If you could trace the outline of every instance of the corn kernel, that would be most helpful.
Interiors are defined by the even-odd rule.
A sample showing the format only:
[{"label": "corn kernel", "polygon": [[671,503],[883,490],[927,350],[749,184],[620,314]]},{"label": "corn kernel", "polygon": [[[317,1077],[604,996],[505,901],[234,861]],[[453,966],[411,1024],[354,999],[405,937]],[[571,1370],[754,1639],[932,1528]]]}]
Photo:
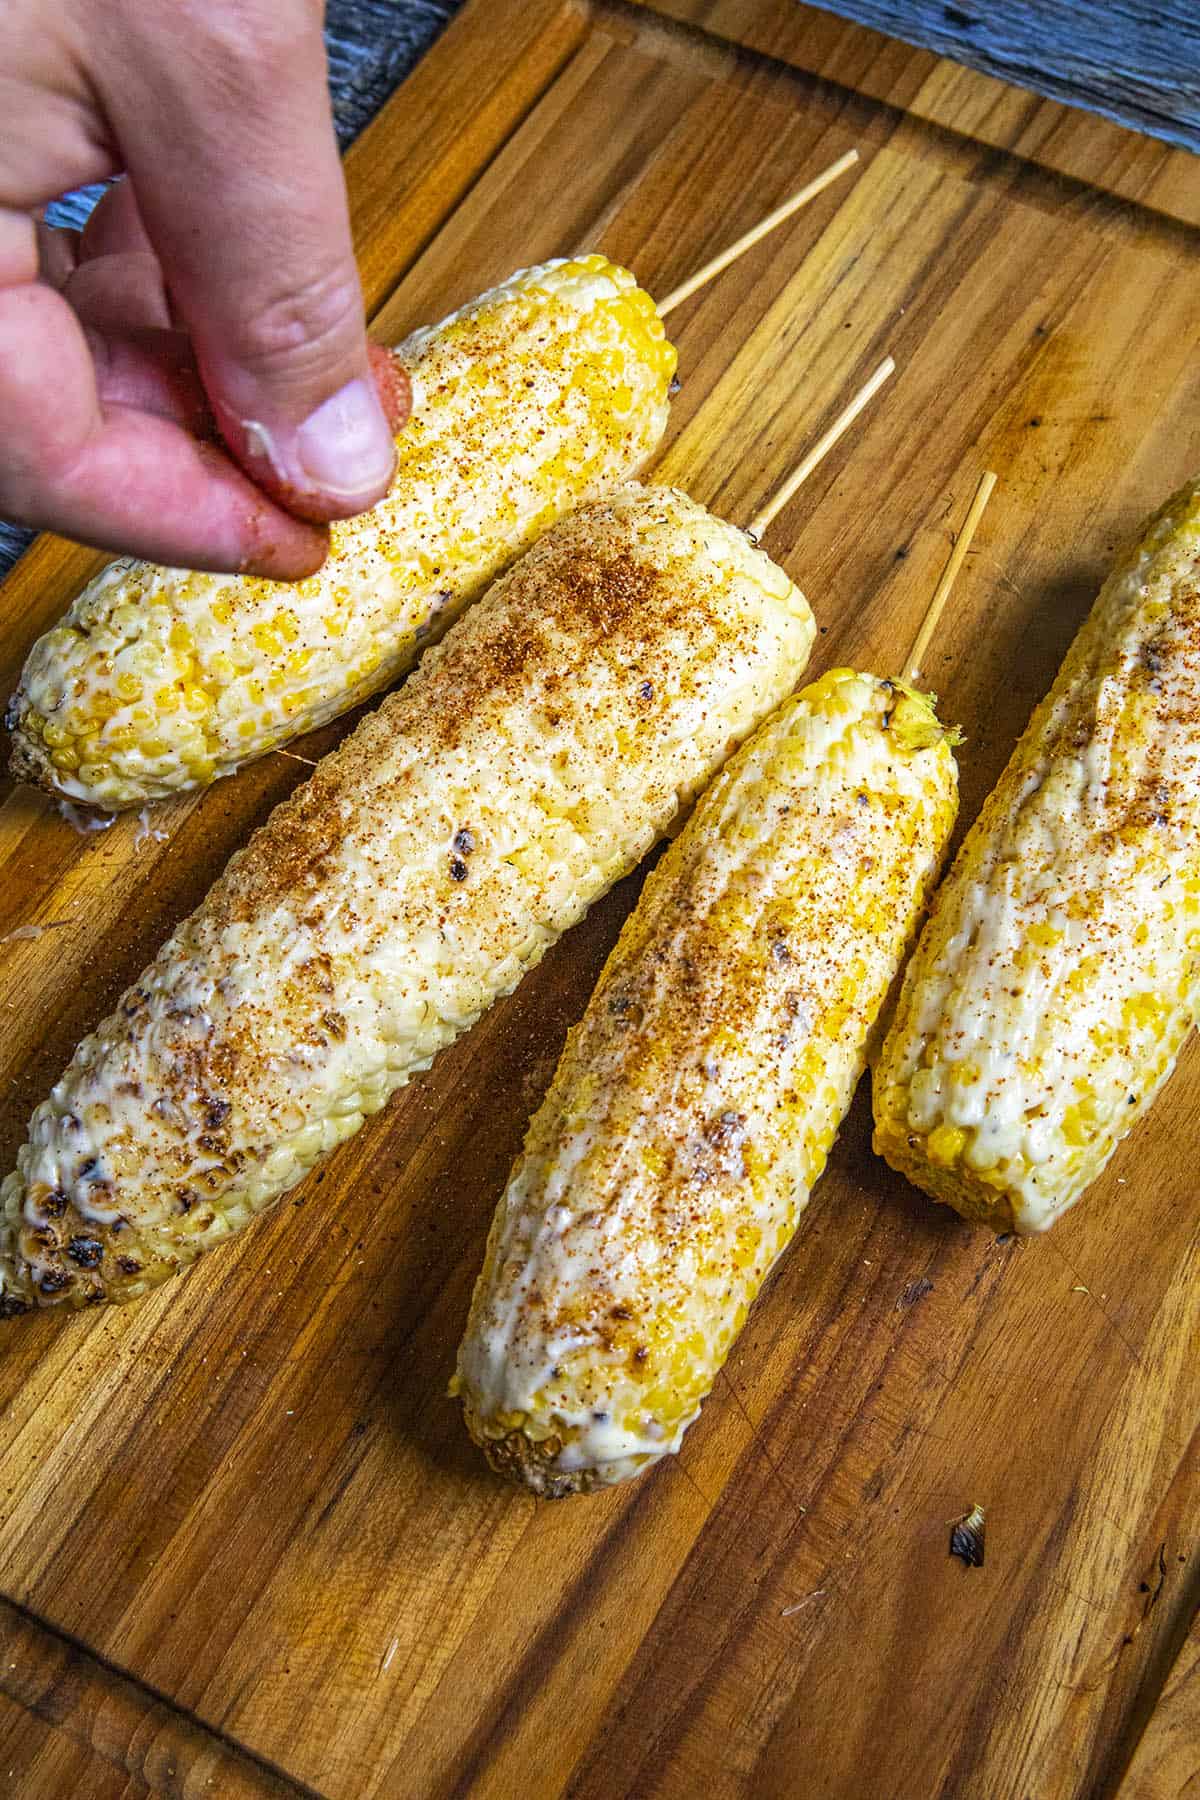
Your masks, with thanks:
[{"label": "corn kernel", "polygon": [[[414,352],[424,403],[398,442],[398,473],[391,495],[372,519],[336,523],[326,568],[294,585],[129,565],[116,580],[111,570],[44,645],[68,676],[60,691],[79,694],[81,719],[59,721],[70,733],[105,721],[105,682],[111,709],[136,708],[121,720],[166,742],[165,766],[148,775],[139,740],[123,737],[84,759],[102,774],[105,802],[130,803],[224,771],[278,740],[281,715],[294,733],[407,671],[437,621],[438,630],[586,492],[606,491],[639,466],[660,436],[674,356],[654,304],[631,276],[598,253],[534,272],[481,299]],[[495,481],[495,499],[480,507],[477,492],[480,467]],[[20,728],[37,741],[41,721],[30,707]],[[304,674],[305,698],[282,701],[289,683]],[[243,730],[242,706],[260,713],[253,732]],[[103,668],[120,651],[118,668]]]},{"label": "corn kernel", "polygon": [[960,1160],[967,1141],[967,1133],[961,1128],[949,1125],[940,1125],[931,1133],[926,1141],[926,1149],[931,1161],[939,1167],[953,1167]]}]

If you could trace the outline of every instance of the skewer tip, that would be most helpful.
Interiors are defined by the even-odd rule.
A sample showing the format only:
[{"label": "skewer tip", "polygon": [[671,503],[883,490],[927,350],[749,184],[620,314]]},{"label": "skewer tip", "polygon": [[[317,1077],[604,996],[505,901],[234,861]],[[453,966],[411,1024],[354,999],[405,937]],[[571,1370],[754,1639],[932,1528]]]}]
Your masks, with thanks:
[{"label": "skewer tip", "polygon": [[917,685],[921,674],[921,666],[952,590],[998,478],[995,472],[985,468],[979,479],[964,522],[955,539],[943,571],[918,630],[904,667],[902,679],[911,685]]},{"label": "skewer tip", "polygon": [[790,218],[860,160],[858,149],[852,148],[844,153],[724,250],[699,269],[658,303],[658,315],[663,318]]},{"label": "skewer tip", "polygon": [[745,529],[756,543],[768,527],[794,496],[801,486],[895,371],[895,360],[888,354],[816,443],[778,487]]}]

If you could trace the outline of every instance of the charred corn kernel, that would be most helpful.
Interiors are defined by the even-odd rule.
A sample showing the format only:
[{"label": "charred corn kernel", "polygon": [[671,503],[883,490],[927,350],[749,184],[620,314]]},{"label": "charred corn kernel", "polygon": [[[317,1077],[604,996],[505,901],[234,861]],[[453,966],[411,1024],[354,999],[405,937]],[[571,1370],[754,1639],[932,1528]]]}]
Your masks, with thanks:
[{"label": "charred corn kernel", "polygon": [[[457,1036],[663,834],[728,754],[794,686],[815,634],[809,607],[787,577],[742,534],[673,490],[629,485],[557,526],[424,659],[413,679],[382,703],[266,823],[74,1059],[33,1119],[15,1171],[0,1188],[0,1312],[42,1303],[129,1299],[249,1222]],[[560,828],[563,815],[587,807],[587,833]],[[643,722],[624,755],[615,748],[619,729]]]},{"label": "charred corn kernel", "polygon": [[[896,1016],[874,1072],[876,1147],[894,1167],[968,1217],[1023,1234],[1044,1230],[1082,1195],[1167,1078],[1192,1022],[1200,992],[1196,933],[1200,920],[1200,481],[1173,497],[1119,561],[954,863],[908,970]],[[971,1080],[953,1080],[969,1064]]]},{"label": "charred corn kernel", "polygon": [[[75,601],[65,621],[34,644],[9,710],[15,776],[105,808],[135,807],[224,774],[346,710],[411,667],[423,647],[555,520],[631,476],[656,447],[665,426],[676,357],[652,303],[626,271],[595,254],[524,271],[435,328],[416,332],[396,352],[412,377],[414,415],[397,439],[397,473],[390,493],[371,513],[332,526],[330,557],[319,574],[293,586],[243,577],[198,574],[123,560],[107,566]],[[169,736],[164,751],[151,751],[140,738],[117,745],[103,730],[89,779],[54,770],[45,728],[62,728],[68,703],[77,700],[75,732],[105,723],[124,728],[141,690],[101,703],[105,661],[121,649],[143,681],[147,701],[186,678],[212,701],[202,737],[207,773],[198,777],[190,763],[192,739]],[[271,674],[282,670],[285,700],[298,679],[291,659],[297,645],[309,653],[302,706],[264,699]]]},{"label": "charred corn kernel", "polygon": [[469,1429],[495,1469],[551,1497],[618,1482],[680,1447],[772,1263],[790,1241],[865,1064],[867,1038],[898,969],[953,824],[956,802],[955,760],[930,704],[874,677],[841,669],[789,700],[725,768],[648,882],[565,1052],[498,1209],[459,1358],[456,1383]]}]

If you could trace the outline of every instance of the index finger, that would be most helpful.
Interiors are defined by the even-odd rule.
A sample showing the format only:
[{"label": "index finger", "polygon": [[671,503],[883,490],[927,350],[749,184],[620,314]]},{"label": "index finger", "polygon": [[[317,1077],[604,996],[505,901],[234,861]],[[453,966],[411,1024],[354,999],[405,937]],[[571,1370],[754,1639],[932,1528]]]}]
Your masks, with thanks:
[{"label": "index finger", "polygon": [[39,281],[0,288],[0,513],[21,522],[62,532],[102,548],[137,554],[149,560],[194,568],[252,572],[280,579],[298,579],[320,568],[327,550],[327,533],[277,508],[215,444],[201,442],[174,420],[126,403],[101,403],[91,353],[79,320],[62,297]]}]

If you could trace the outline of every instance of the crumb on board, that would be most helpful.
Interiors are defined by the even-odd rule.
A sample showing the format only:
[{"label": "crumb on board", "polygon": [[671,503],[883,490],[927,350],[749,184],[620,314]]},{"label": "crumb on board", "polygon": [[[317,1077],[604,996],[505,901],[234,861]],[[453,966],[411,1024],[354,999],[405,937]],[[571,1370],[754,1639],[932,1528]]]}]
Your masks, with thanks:
[{"label": "crumb on board", "polygon": [[781,1610],[780,1616],[786,1618],[796,1613],[816,1599],[826,1595],[827,1589],[819,1589],[811,1592],[795,1602]]},{"label": "crumb on board", "polygon": [[17,927],[0,937],[0,946],[15,941],[35,941],[46,933],[67,926],[73,922],[69,919],[61,919],[38,924],[30,924]]},{"label": "crumb on board", "polygon": [[983,1567],[985,1558],[985,1515],[983,1507],[976,1503],[968,1514],[953,1522],[950,1535],[949,1554],[960,1559],[968,1567]]}]

